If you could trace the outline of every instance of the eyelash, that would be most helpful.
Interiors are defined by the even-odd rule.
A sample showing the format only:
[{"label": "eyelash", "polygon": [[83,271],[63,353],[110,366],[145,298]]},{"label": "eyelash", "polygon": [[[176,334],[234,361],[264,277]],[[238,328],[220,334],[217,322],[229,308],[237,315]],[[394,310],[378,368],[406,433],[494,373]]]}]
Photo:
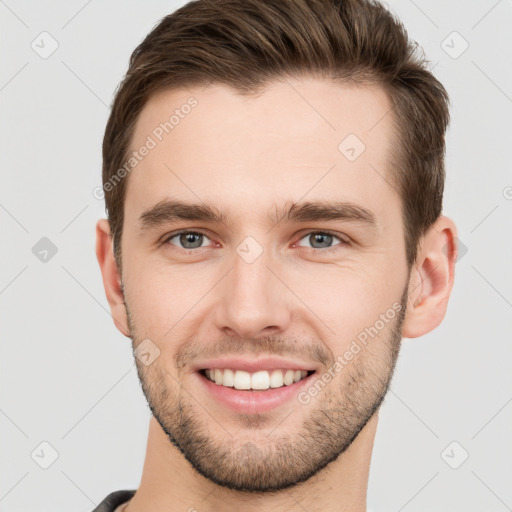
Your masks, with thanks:
[{"label": "eyelash", "polygon": [[[300,247],[308,252],[329,254],[337,252],[342,247],[349,245],[349,242],[336,233],[328,230],[314,230],[306,233],[297,241],[299,241],[308,236],[315,234],[323,234],[330,235],[342,242],[330,248],[317,249],[317,248],[298,246]],[[180,230],[172,233],[163,240],[162,244],[169,244],[170,240],[182,234],[199,234],[204,236],[210,238],[208,234],[200,230]],[[204,248],[200,247],[192,249],[187,249],[176,246],[172,246],[177,249],[189,253]]]}]

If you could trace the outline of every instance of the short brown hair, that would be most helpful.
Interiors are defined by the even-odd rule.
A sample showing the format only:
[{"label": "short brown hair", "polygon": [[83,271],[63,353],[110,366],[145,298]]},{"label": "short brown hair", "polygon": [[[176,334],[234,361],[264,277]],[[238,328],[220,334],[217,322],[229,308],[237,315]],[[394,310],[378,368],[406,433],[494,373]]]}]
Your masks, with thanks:
[{"label": "short brown hair", "polygon": [[188,3],[160,21],[132,53],[126,75],[117,88],[103,141],[103,187],[117,265],[121,268],[121,242],[124,214],[125,178],[109,188],[104,187],[129,158],[131,141],[138,116],[151,96],[156,92],[182,87],[206,85],[213,82],[230,86],[243,95],[258,94],[273,80],[285,77],[313,76],[355,84],[377,84],[383,88],[391,101],[394,127],[393,150],[389,164],[390,178],[401,196],[407,261],[410,267],[416,259],[418,241],[441,213],[445,175],[444,164],[445,132],[449,122],[449,99],[446,90],[427,68],[428,63],[423,54],[417,55],[418,44],[410,40],[402,23],[379,2],[372,0],[196,0]]}]

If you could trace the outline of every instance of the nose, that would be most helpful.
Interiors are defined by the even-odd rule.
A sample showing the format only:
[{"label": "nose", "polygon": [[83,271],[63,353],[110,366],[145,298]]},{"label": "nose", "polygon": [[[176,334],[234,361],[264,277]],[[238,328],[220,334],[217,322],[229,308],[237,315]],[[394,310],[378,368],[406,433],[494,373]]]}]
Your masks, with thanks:
[{"label": "nose", "polygon": [[221,287],[217,291],[217,306],[215,310],[215,320],[217,328],[223,331],[226,335],[250,339],[277,334],[288,329],[291,318],[291,304],[287,301],[291,298],[286,292],[286,287],[276,275],[278,271],[268,268],[273,266],[267,257],[265,252],[251,264],[235,254],[232,270],[226,276]]}]

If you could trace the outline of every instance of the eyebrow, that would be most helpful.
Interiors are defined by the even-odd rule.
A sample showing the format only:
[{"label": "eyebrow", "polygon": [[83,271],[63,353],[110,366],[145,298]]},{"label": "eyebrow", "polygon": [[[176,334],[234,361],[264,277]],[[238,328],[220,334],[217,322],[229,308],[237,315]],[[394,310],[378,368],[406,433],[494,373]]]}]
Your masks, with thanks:
[{"label": "eyebrow", "polygon": [[377,227],[377,220],[374,213],[360,206],[350,202],[340,201],[320,201],[318,202],[309,202],[299,203],[291,202],[280,208],[276,208],[274,215],[270,217],[272,222],[276,223],[280,223],[284,220],[288,222],[308,222],[337,220],[348,221],[355,221],[363,223],[373,227]]},{"label": "eyebrow", "polygon": [[[268,214],[269,221],[275,224],[299,222],[313,222],[337,220],[363,223],[373,228],[377,227],[377,219],[373,212],[351,202],[339,201],[317,201],[304,203],[289,202],[280,207],[274,206],[273,213]],[[139,226],[141,232],[150,229],[175,221],[194,221],[212,223],[226,223],[228,216],[215,207],[204,203],[189,203],[177,200],[165,199],[145,211],[139,216]]]}]

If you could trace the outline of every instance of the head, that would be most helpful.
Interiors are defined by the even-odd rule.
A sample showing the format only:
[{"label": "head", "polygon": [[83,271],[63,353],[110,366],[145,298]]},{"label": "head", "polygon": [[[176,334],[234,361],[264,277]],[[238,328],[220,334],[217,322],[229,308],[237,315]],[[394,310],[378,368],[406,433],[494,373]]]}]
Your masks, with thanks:
[{"label": "head", "polygon": [[[97,222],[97,252],[114,321],[121,332],[132,339],[134,351],[148,343],[156,357],[148,366],[136,358],[140,381],[154,416],[171,441],[200,474],[221,485],[244,491],[274,491],[302,482],[342,455],[377,411],[390,385],[402,337],[417,337],[435,328],[444,316],[453,281],[455,226],[442,213],[445,135],[449,119],[447,95],[399,21],[377,2],[354,0],[213,0],[191,2],[163,19],[133,52],[127,74],[116,92],[103,143],[103,181],[108,218]],[[308,364],[313,373],[297,398],[267,412],[234,412],[207,396],[199,364],[224,355],[250,359],[275,355]]]}]

